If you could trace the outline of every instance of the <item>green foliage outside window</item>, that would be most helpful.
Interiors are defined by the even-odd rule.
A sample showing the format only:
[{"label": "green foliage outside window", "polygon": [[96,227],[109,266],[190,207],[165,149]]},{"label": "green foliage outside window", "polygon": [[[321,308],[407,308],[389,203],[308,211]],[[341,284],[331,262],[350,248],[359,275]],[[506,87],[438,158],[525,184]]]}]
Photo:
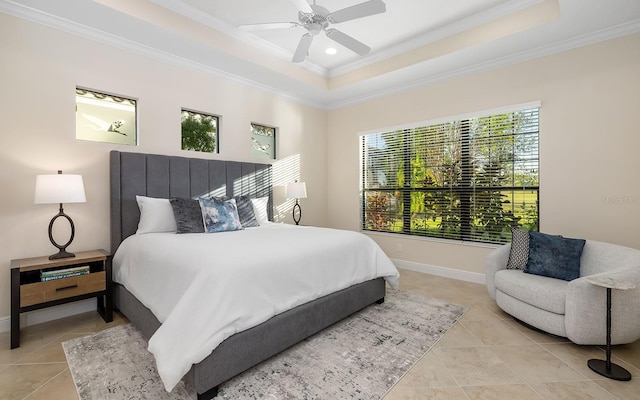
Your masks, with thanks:
[{"label": "green foliage outside window", "polygon": [[182,145],[181,146],[182,150],[187,150],[214,153],[218,153],[218,118],[215,116],[183,110],[181,116]]},{"label": "green foliage outside window", "polygon": [[529,230],[538,230],[538,109],[521,111],[368,135],[362,138],[363,229],[468,241],[498,243],[510,241],[510,227],[514,226]]},{"label": "green foliage outside window", "polygon": [[372,192],[367,194],[366,200],[367,204],[366,208],[367,212],[366,225],[366,229],[380,231],[385,231],[389,229],[391,222],[389,217],[390,205],[389,198],[382,193],[378,192]]}]

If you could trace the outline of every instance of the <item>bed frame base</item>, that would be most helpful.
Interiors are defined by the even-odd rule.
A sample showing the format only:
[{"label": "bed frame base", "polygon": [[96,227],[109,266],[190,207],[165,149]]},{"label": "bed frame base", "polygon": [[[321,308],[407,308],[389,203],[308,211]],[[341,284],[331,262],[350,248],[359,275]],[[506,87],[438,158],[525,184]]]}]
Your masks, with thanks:
[{"label": "bed frame base", "polygon": [[[203,361],[193,366],[184,378],[185,383],[193,387],[198,394],[198,400],[207,400],[217,396],[218,386],[233,377],[354,313],[374,303],[383,304],[385,293],[385,282],[383,278],[379,278],[361,283],[302,305],[278,315],[259,325],[231,336],[223,342]],[[148,338],[158,329],[160,323],[151,312],[120,284],[114,284],[114,296],[117,309],[123,314]]]},{"label": "bed frame base", "polygon": [[199,394],[197,396],[197,400],[211,400],[215,398],[218,394],[219,388],[219,386],[215,386],[217,387],[212,388],[204,393],[202,394],[197,393]]}]

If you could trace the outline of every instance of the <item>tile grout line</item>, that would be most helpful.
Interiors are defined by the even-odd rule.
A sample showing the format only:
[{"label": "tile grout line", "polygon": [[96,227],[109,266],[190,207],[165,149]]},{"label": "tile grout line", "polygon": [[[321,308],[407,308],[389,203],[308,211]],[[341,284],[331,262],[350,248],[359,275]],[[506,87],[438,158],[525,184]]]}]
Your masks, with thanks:
[{"label": "tile grout line", "polygon": [[468,400],[470,400],[466,393],[462,388],[458,380],[450,370],[444,362],[437,354],[435,351],[433,355],[434,355],[442,365],[446,371],[456,384],[456,386],[464,395]]},{"label": "tile grout line", "polygon": [[45,382],[40,386],[34,390],[22,399],[22,400],[26,400],[30,397],[36,392],[42,388],[55,379],[66,371],[70,370],[69,369],[67,364],[67,368],[63,369],[62,371],[55,375],[51,378]]}]

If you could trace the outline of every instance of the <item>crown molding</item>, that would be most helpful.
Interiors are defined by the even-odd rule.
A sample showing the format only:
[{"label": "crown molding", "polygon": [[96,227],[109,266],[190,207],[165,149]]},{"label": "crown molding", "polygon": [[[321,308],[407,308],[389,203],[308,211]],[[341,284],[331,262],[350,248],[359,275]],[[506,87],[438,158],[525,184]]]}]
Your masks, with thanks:
[{"label": "crown molding", "polygon": [[[389,95],[448,80],[550,55],[599,42],[640,32],[640,19],[572,38],[468,66],[452,69],[444,73],[424,75],[424,77],[403,83],[396,83],[362,95],[345,95],[343,99],[335,99],[339,95],[327,90],[325,95],[313,98],[304,94],[283,91],[283,89],[264,84],[256,80],[244,77],[183,57],[84,25],[51,14],[12,0],[0,0],[0,11],[21,18],[97,42],[143,55],[173,65],[214,75],[312,107],[325,110],[333,110],[380,98]],[[377,86],[385,86],[373,79],[370,85]],[[157,2],[163,2],[172,0],[153,0]],[[522,5],[524,2],[512,2]]]},{"label": "crown molding", "polygon": [[435,29],[405,41],[402,43],[389,49],[377,51],[375,55],[359,59],[343,66],[331,69],[328,74],[329,77],[336,77],[410,51],[422,46],[441,40],[454,35],[488,23],[492,21],[543,2],[544,0],[512,0],[489,9],[475,14],[463,19]]},{"label": "crown molding", "polygon": [[419,88],[432,84],[515,64],[563,52],[612,39],[640,32],[640,19],[569,39],[502,57],[497,58],[484,62],[451,70],[440,74],[432,74],[420,79],[414,80],[403,85],[397,85],[389,89],[381,90],[374,93],[333,102],[325,107],[328,111],[354,105],[398,93]]},{"label": "crown molding", "polygon": [[316,108],[325,109],[325,105],[316,101],[284,92],[280,89],[219,69],[152,47],[84,25],[42,11],[11,0],[0,0],[0,11],[24,19],[100,43],[139,54],[179,67],[206,73],[227,79],[240,84],[268,92],[293,101]]},{"label": "crown molding", "polygon": [[[528,8],[546,0],[512,0],[487,10],[482,11],[473,15],[408,40],[399,45],[389,49],[378,52],[374,55],[360,58],[355,61],[343,66],[329,69],[321,67],[308,61],[298,64],[304,68],[326,78],[334,77],[368,66],[427,44],[473,28],[518,11]],[[154,3],[246,43],[258,47],[283,60],[290,61],[293,55],[291,51],[285,49],[257,36],[240,30],[236,27],[204,12],[179,0],[150,0]]]}]

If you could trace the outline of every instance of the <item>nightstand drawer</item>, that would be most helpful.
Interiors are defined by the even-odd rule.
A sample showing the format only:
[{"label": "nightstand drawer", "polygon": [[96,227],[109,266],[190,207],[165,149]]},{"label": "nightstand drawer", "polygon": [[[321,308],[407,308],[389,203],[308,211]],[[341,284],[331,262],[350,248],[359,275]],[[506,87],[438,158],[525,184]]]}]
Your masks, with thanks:
[{"label": "nightstand drawer", "polygon": [[20,307],[24,307],[28,306],[85,294],[102,291],[106,290],[106,275],[105,271],[101,271],[84,275],[60,279],[44,282],[40,282],[22,285],[20,289]]}]

